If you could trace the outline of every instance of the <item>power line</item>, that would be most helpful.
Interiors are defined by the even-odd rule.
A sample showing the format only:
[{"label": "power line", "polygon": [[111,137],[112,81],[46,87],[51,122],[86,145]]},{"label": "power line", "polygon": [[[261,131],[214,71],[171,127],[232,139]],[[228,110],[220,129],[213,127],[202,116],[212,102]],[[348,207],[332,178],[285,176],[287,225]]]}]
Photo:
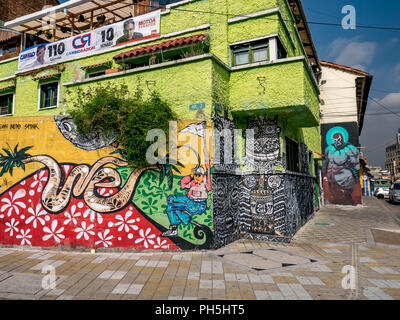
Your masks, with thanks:
[{"label": "power line", "polygon": [[[210,11],[193,10],[171,7],[169,7],[170,10],[195,13],[209,14],[213,14],[218,15],[230,17],[235,17],[254,18],[253,16],[247,15],[237,15],[233,14]],[[400,31],[400,27],[373,26],[363,25],[357,25],[354,27],[359,28],[372,29],[383,30],[396,31]],[[309,24],[332,26],[343,27],[343,25],[338,23],[319,22],[315,21],[309,21],[305,21]],[[292,23],[294,21],[290,19],[278,19],[263,17],[260,19],[264,19],[276,21],[283,21]],[[138,3],[138,5],[149,8],[154,9],[160,8],[156,6],[146,5]]]}]

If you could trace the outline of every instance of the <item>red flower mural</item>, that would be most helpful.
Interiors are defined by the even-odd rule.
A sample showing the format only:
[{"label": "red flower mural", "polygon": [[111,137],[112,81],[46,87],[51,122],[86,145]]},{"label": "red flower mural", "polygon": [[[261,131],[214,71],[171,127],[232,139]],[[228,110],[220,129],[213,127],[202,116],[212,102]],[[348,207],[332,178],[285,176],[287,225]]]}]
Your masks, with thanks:
[{"label": "red flower mural", "polygon": [[[160,231],[151,223],[142,214],[133,204],[129,205],[118,211],[110,213],[99,213],[88,207],[83,199],[72,196],[66,208],[60,213],[50,213],[43,208],[41,198],[43,190],[48,180],[48,170],[43,169],[36,172],[6,191],[0,197],[0,244],[11,245],[48,247],[62,246],[80,248],[106,248],[110,247],[142,249],[175,250],[179,248],[168,238],[160,237]],[[117,188],[100,187],[96,189],[96,193],[107,197],[118,192]],[[60,166],[64,171],[66,177],[75,166],[69,164]]]}]

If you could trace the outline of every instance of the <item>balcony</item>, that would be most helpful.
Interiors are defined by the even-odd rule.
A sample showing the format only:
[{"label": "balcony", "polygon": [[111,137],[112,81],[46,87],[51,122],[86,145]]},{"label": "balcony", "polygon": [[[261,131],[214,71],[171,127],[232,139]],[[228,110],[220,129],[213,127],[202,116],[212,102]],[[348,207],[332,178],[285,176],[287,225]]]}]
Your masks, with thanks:
[{"label": "balcony", "polygon": [[233,67],[230,77],[230,103],[232,113],[237,115],[264,114],[274,117],[276,115],[285,117],[291,125],[298,127],[309,127],[318,126],[319,122],[319,103],[318,98],[319,90],[314,78],[311,73],[306,61],[303,57],[295,57],[293,58],[288,58],[246,65],[237,67]]}]

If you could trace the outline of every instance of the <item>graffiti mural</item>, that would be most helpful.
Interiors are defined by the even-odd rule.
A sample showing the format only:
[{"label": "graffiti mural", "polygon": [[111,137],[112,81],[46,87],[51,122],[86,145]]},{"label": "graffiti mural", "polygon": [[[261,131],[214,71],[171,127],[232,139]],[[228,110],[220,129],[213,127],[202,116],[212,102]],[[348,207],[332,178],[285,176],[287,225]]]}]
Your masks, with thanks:
[{"label": "graffiti mural", "polygon": [[[113,138],[96,137],[90,146],[91,138],[79,136],[76,132],[70,117],[57,117],[15,118],[6,121],[20,124],[17,134],[7,130],[0,130],[0,139],[2,143],[0,157],[1,180],[0,185],[0,244],[48,247],[58,246],[90,248],[105,248],[114,247],[121,248],[173,250],[182,249],[209,248],[212,238],[212,220],[211,213],[212,197],[207,195],[211,188],[211,167],[208,161],[204,165],[204,158],[190,150],[194,165],[189,164],[185,166],[158,165],[141,168],[130,166],[125,160],[115,156],[115,148],[108,146],[113,142]],[[174,234],[170,234],[171,218],[181,219],[184,223],[177,227]],[[28,121],[34,122],[38,130],[33,133],[28,128]],[[184,129],[192,123],[185,121],[179,124]],[[188,201],[184,204],[180,203],[184,199]],[[47,141],[42,141],[45,134]],[[193,180],[190,172],[194,173]]]},{"label": "graffiti mural", "polygon": [[332,125],[323,125],[322,130],[325,136],[325,145],[323,144],[324,153],[323,172],[323,186],[326,201],[333,204],[352,205],[361,204],[361,190],[359,174],[360,174],[359,151],[355,146],[359,146],[358,139],[358,127],[356,123],[349,123],[338,126]]}]

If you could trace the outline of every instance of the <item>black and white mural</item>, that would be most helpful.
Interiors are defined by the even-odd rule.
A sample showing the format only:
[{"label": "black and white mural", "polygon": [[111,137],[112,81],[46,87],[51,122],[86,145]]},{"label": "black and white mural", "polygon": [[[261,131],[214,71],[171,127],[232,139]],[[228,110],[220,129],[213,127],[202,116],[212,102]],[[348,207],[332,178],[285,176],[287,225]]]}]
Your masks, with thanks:
[{"label": "black and white mural", "polygon": [[[281,131],[277,118],[269,119],[263,116],[248,120],[247,130],[252,128],[252,132],[247,131],[243,134],[246,139],[244,163],[246,169],[242,170],[237,163],[226,165],[220,161],[214,172],[213,189],[216,190],[213,201],[215,242],[213,247],[218,247],[242,237],[260,240],[288,242],[300,227],[307,221],[314,211],[314,178],[308,175],[309,165],[309,154],[307,146],[303,143],[301,153],[302,173],[295,174],[282,171],[278,172],[274,170],[275,166],[282,167],[280,135]],[[214,115],[214,131],[218,131],[216,136],[221,135],[223,130],[235,131],[234,121]],[[221,140],[219,147],[226,146]],[[233,149],[235,144],[232,142]]]}]

